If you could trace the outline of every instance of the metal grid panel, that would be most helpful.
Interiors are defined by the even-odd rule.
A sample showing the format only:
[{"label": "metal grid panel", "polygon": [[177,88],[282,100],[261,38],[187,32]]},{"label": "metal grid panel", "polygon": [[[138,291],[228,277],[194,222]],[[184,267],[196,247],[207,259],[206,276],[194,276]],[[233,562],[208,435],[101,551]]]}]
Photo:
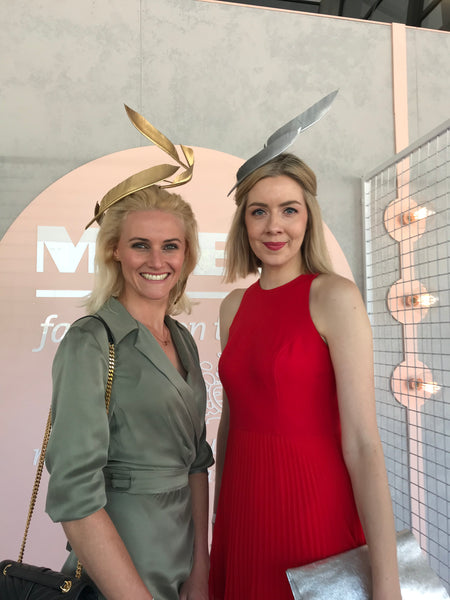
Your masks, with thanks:
[{"label": "metal grid panel", "polygon": [[395,513],[397,529],[409,528],[414,531],[433,568],[445,583],[450,586],[449,552],[450,544],[449,486],[450,446],[450,263],[449,256],[450,152],[450,121],[407,149],[363,179],[364,220],[366,261],[366,301],[374,333],[375,378],[378,420],[384,448]]}]

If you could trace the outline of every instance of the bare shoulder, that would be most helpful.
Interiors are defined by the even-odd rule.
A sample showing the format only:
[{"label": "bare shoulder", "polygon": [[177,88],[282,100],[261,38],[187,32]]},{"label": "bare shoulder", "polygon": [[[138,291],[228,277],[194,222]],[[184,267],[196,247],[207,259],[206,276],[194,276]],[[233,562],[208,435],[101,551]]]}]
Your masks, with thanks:
[{"label": "bare shoulder", "polygon": [[363,299],[359,290],[355,283],[348,279],[336,274],[320,274],[313,282],[311,287],[310,302],[310,308],[311,316],[319,333],[327,339],[331,329],[341,328],[345,328],[352,325],[359,320],[361,324],[368,321],[367,315]]},{"label": "bare shoulder", "polygon": [[348,279],[337,274],[321,274],[313,281],[311,289],[311,298],[321,304],[324,308],[328,305],[342,304],[348,306],[349,301],[358,304],[363,304],[361,293],[355,283]]},{"label": "bare shoulder", "polygon": [[246,289],[235,289],[226,296],[222,302],[220,308],[220,317],[221,321],[227,322],[229,326],[233,320],[239,307]]}]

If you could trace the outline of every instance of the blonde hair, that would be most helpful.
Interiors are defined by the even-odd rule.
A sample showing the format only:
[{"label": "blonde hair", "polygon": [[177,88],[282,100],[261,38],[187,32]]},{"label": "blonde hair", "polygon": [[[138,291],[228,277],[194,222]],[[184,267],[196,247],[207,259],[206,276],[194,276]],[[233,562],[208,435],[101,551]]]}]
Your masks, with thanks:
[{"label": "blonde hair", "polygon": [[120,264],[114,258],[114,251],[119,241],[124,221],[128,214],[135,211],[150,210],[157,210],[172,214],[180,219],[184,226],[186,246],[186,252],[180,278],[170,292],[166,314],[173,315],[183,312],[190,312],[191,304],[185,293],[187,280],[197,264],[199,252],[197,225],[191,206],[177,195],[155,185],[131,194],[109,208],[105,213],[102,219],[96,242],[94,286],[86,304],[87,308],[91,313],[95,313],[110,296],[119,297],[123,289],[124,281]]},{"label": "blonde hair", "polygon": [[287,153],[278,156],[256,170],[245,178],[237,187],[235,197],[237,208],[235,212],[225,247],[225,269],[224,278],[225,282],[232,282],[241,277],[245,278],[250,274],[256,274],[261,263],[250,247],[245,222],[245,214],[249,192],[257,182],[264,178],[284,175],[289,177],[298,183],[302,189],[308,213],[308,220],[304,240],[300,250],[305,268],[309,273],[332,273],[333,269],[324,237],[323,224],[320,207],[316,199],[317,187],[316,177],[314,173],[304,162],[294,155]]}]

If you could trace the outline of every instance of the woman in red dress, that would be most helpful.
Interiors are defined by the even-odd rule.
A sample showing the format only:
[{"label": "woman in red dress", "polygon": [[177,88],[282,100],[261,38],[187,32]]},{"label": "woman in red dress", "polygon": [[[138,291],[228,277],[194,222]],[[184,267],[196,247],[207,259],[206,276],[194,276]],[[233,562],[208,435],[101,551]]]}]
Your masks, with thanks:
[{"label": "woman in red dress", "polygon": [[292,154],[282,154],[249,174],[236,188],[236,210],[226,248],[226,277],[229,282],[260,270],[260,279],[246,290],[236,288],[222,303],[220,317],[222,352],[219,370],[224,389],[222,414],[217,441],[215,517],[211,555],[210,600],[288,600],[293,597],[284,571],[368,543],[371,562],[374,600],[400,600],[394,522],[375,410],[371,330],[360,292],[352,282],[333,273],[325,245],[320,210],[316,198],[316,177],[309,167]]}]

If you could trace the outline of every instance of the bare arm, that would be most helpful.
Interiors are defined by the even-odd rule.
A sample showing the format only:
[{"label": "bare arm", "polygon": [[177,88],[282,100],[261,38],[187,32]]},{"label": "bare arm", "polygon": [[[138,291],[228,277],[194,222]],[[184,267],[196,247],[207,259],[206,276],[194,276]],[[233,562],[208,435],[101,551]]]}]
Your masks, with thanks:
[{"label": "bare arm", "polygon": [[398,577],[395,530],[391,501],[381,444],[376,419],[373,365],[372,332],[362,299],[356,286],[348,280],[332,275],[322,275],[314,282],[311,294],[311,314],[318,331],[327,341],[335,373],[342,431],[342,441],[344,458],[351,480],[356,503],[368,545],[371,562],[374,600],[401,600]]},{"label": "bare arm", "polygon": [[229,424],[229,414],[228,401],[225,393],[223,390],[222,401],[222,411],[218,431],[216,445],[215,477],[215,485],[213,511],[215,515],[217,509],[218,501],[220,493],[221,483],[225,457],[226,452]]},{"label": "bare arm", "polygon": [[[228,400],[223,389],[221,418],[219,425],[216,446],[215,479],[214,508],[214,515],[216,513],[220,490],[226,450],[229,426],[229,411]],[[244,289],[236,289],[231,292],[223,301],[220,308],[220,327],[221,349],[223,350],[228,342],[229,330],[240,304],[245,291]]]},{"label": "bare arm", "polygon": [[209,557],[208,544],[208,480],[207,473],[194,473],[189,476],[189,483],[191,491],[191,495],[192,513],[194,525],[194,548],[193,567],[190,575],[187,581],[183,584],[180,594],[180,600],[207,600],[208,594]]},{"label": "bare arm", "polygon": [[123,600],[123,598],[132,598],[136,600],[152,600],[152,596],[139,575],[123,542],[110,518],[104,508],[80,520],[63,522],[62,526],[73,549],[83,566],[107,600]]}]

